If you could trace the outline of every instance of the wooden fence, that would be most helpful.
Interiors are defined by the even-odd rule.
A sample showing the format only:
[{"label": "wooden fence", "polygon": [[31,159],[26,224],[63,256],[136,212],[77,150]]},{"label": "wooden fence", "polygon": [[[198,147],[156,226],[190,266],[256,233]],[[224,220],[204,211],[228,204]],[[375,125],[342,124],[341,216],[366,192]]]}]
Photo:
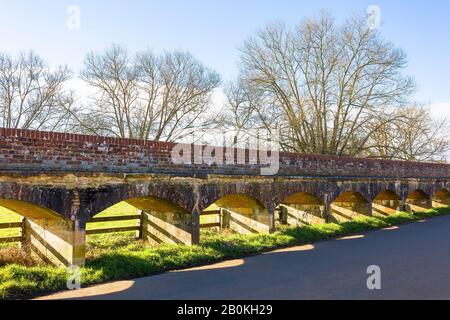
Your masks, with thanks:
[{"label": "wooden fence", "polygon": [[21,242],[23,237],[22,235],[23,223],[23,222],[12,222],[8,223],[0,223],[0,230],[11,229],[15,229],[20,228],[20,235],[16,236],[6,237],[0,237],[0,244],[3,243],[10,243]]},{"label": "wooden fence", "polygon": [[[92,235],[105,234],[136,231],[140,239],[142,235],[142,214],[136,214],[134,215],[127,215],[107,217],[100,217],[91,219],[88,223],[88,225],[93,223],[106,222],[131,221],[132,219],[138,223],[134,226],[114,227],[91,229],[86,230],[86,235]],[[20,228],[20,235],[16,236],[6,237],[0,237],[0,243],[12,243],[21,242],[23,238],[23,222],[12,222],[10,223],[0,223],[0,230],[11,229],[16,229]],[[211,211],[203,212],[200,216],[214,216],[218,217],[219,222],[209,223],[201,223],[200,226],[201,229],[212,228],[216,228],[221,226],[220,219],[220,211],[219,210],[215,211]]]},{"label": "wooden fence", "polygon": [[215,211],[206,211],[201,213],[201,216],[214,216],[218,217],[218,222],[210,223],[201,223],[200,226],[201,229],[212,228],[220,227],[221,225],[220,219],[221,219],[220,209]]},{"label": "wooden fence", "polygon": [[116,227],[104,228],[94,229],[90,229],[86,231],[86,235],[107,234],[111,233],[128,232],[134,231],[141,232],[142,216],[143,215],[138,214],[134,215],[128,215],[108,217],[104,217],[94,218],[89,221],[88,224],[93,223],[104,222],[108,222],[127,221],[134,220],[140,222],[136,226]]}]

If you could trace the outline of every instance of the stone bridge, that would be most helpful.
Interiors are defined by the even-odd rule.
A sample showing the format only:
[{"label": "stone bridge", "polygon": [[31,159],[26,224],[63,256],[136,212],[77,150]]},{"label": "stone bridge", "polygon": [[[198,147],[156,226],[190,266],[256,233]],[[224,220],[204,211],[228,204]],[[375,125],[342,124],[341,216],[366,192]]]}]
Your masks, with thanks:
[{"label": "stone bridge", "polygon": [[[26,222],[25,243],[31,247],[30,251],[62,265],[82,265],[84,261],[86,223],[99,213],[124,200],[143,213],[142,238],[159,243],[197,244],[200,239],[200,216],[207,210],[220,210],[221,226],[243,233],[272,232],[277,224],[304,225],[348,220],[361,216],[388,215],[400,210],[418,211],[433,207],[450,205],[450,164],[420,163],[299,154],[255,152],[254,150],[228,149],[224,152],[213,148],[195,145],[178,145],[171,143],[105,137],[11,129],[0,129],[0,205],[23,216]],[[275,161],[280,165],[274,175],[263,175],[264,170]],[[202,163],[205,158],[214,158],[216,163]],[[174,154],[178,155],[184,161],[174,161]]]}]

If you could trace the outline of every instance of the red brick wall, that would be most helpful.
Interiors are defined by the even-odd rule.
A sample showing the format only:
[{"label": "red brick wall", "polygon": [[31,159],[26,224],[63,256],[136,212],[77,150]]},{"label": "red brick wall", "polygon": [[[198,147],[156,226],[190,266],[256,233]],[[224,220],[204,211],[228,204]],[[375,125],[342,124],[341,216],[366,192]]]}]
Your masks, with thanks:
[{"label": "red brick wall", "polygon": [[[172,163],[171,157],[172,143],[92,136],[63,133],[56,133],[0,128],[0,171],[43,171],[92,172],[145,173],[167,173],[183,175],[224,174],[255,175],[260,174],[260,167],[256,165],[223,165],[219,166],[197,165],[176,165]],[[433,178],[450,178],[450,165],[350,158],[316,155],[281,153],[279,175],[308,176],[364,177]]]}]

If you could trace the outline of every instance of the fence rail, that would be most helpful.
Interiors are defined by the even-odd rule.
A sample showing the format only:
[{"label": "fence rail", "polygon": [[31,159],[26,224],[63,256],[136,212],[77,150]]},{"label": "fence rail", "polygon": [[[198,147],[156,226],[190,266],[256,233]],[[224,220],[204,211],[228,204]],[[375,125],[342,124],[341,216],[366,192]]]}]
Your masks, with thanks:
[{"label": "fence rail", "polygon": [[22,226],[22,222],[11,222],[9,223],[0,223],[0,229],[4,229],[21,228]]},{"label": "fence rail", "polygon": [[106,228],[96,229],[86,230],[86,235],[109,234],[108,233],[128,232],[135,231],[140,231],[140,226],[132,226],[128,227],[120,227]]},{"label": "fence rail", "polygon": [[102,222],[108,222],[129,221],[133,220],[135,221],[139,221],[139,224],[133,226],[119,227],[121,226],[115,227],[104,228],[94,229],[90,229],[86,230],[86,235],[92,235],[105,234],[116,233],[136,231],[140,231],[141,227],[142,215],[138,214],[132,215],[127,215],[107,217],[102,217],[92,218],[87,224]]},{"label": "fence rail", "polygon": [[0,230],[21,228],[21,230],[20,235],[7,237],[0,237],[0,244],[10,243],[21,242],[23,238],[22,234],[23,234],[22,230],[23,224],[22,222],[8,222],[6,223],[0,223]]},{"label": "fence rail", "polygon": [[0,243],[10,243],[21,242],[22,240],[22,236],[15,236],[11,237],[4,237],[0,238]]},{"label": "fence rail", "polygon": [[216,223],[209,223],[201,224],[200,227],[201,229],[208,228],[220,227],[222,225],[218,222]]},{"label": "fence rail", "polygon": [[[119,227],[113,227],[93,229],[89,229],[86,231],[86,235],[91,235],[106,234],[123,232],[140,231],[140,223],[133,226]],[[22,230],[23,226],[23,222],[11,222],[9,223],[0,223],[0,230],[21,228],[21,234],[17,236],[5,237],[0,237],[0,244],[5,243],[13,243],[22,241],[22,236],[23,232]],[[88,224],[103,222],[111,222],[128,221],[132,220],[137,221],[141,221],[142,216],[138,214],[133,215],[127,215],[107,217],[99,217],[91,219]]]},{"label": "fence rail", "polygon": [[92,218],[88,223],[108,222],[124,221],[133,220],[138,220],[142,219],[142,216],[140,215],[128,215],[124,216],[120,216],[104,217]]},{"label": "fence rail", "polygon": [[220,210],[217,210],[213,211],[205,211],[200,214],[201,216],[205,216],[218,215],[220,214]]},{"label": "fence rail", "polygon": [[[127,232],[137,231],[137,232],[141,231],[142,215],[139,214],[127,215],[107,217],[102,217],[92,218],[88,223],[88,225],[94,223],[108,222],[112,222],[129,221],[134,220],[140,222],[134,226],[101,228],[95,229],[90,229],[86,230],[86,235],[94,235]],[[0,223],[0,230],[7,229],[12,229],[21,228],[21,235],[22,233],[23,222],[11,222],[9,223]],[[22,241],[22,235],[6,237],[0,237],[0,243],[13,243]],[[212,223],[201,223],[200,226],[201,229],[220,227],[220,222],[216,222]],[[218,210],[216,211],[212,211],[202,212],[200,216],[209,216],[220,215],[220,211]]]}]

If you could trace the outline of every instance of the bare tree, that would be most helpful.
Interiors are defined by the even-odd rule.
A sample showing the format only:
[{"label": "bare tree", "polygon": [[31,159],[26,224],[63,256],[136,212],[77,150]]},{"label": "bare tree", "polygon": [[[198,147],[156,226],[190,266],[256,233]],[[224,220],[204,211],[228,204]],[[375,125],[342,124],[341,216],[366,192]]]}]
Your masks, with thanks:
[{"label": "bare tree", "polygon": [[6,128],[20,128],[53,131],[69,131],[72,127],[72,119],[71,115],[73,111],[74,100],[71,92],[67,92],[64,87],[66,82],[71,78],[71,73],[67,67],[59,67],[52,71],[38,55],[31,51],[26,54],[24,53],[15,58],[6,54],[0,54],[0,126]]},{"label": "bare tree", "polygon": [[366,147],[367,154],[373,157],[391,159],[398,159],[412,161],[445,161],[446,155],[449,150],[449,129],[448,120],[444,118],[440,119],[433,118],[429,109],[419,106],[413,106],[397,110],[395,120],[391,121],[383,121],[371,137]]},{"label": "bare tree", "polygon": [[242,81],[255,92],[259,92],[258,103],[258,111],[261,125],[271,129],[279,130],[281,137],[281,148],[289,151],[356,156],[364,153],[369,140],[377,129],[384,125],[384,121],[390,121],[397,116],[394,111],[398,107],[406,104],[415,88],[412,78],[403,76],[402,71],[406,65],[406,55],[399,49],[382,39],[378,31],[369,29],[364,18],[355,18],[348,21],[340,28],[328,14],[322,14],[319,19],[307,19],[296,28],[292,29],[280,24],[269,25],[247,41],[242,49],[241,62]]},{"label": "bare tree", "polygon": [[229,82],[224,88],[225,104],[216,117],[215,122],[219,127],[233,133],[233,135],[231,143],[235,145],[238,143],[242,142],[250,135],[249,131],[259,126],[259,119],[257,114],[258,110],[258,96],[254,95],[250,88],[238,81],[236,82]]},{"label": "bare tree", "polygon": [[205,67],[189,53],[177,51],[172,53],[168,52],[158,56],[149,51],[142,52],[132,57],[125,48],[114,46],[102,54],[91,53],[86,57],[84,69],[80,77],[96,91],[92,98],[94,103],[80,120],[85,130],[99,134],[106,134],[122,137],[171,141],[179,139],[190,132],[194,126],[203,126],[208,119],[204,117],[210,103],[213,91],[220,83],[219,75]]}]

